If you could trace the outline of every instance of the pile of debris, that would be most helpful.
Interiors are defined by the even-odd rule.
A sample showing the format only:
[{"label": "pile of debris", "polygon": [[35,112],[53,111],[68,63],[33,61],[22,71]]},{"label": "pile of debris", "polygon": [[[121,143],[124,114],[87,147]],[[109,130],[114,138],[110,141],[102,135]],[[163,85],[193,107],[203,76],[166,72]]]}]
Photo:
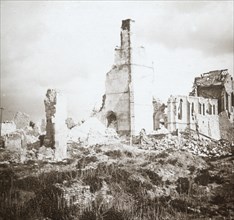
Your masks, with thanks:
[{"label": "pile of debris", "polygon": [[197,137],[196,135],[190,134],[191,135],[185,134],[179,134],[178,136],[169,134],[165,135],[163,135],[159,137],[153,135],[147,138],[149,139],[151,144],[149,144],[148,149],[155,150],[161,150],[170,149],[170,148],[178,150],[191,152],[192,154],[197,155],[203,157],[218,157],[232,155],[231,143],[227,141],[223,140],[216,141],[208,138]]},{"label": "pile of debris", "polygon": [[92,117],[88,119],[85,122],[79,126],[74,127],[69,131],[68,138],[69,141],[77,142],[90,146],[98,144],[102,144],[119,143],[119,138],[115,130],[111,128],[106,128],[97,118],[93,117]]}]

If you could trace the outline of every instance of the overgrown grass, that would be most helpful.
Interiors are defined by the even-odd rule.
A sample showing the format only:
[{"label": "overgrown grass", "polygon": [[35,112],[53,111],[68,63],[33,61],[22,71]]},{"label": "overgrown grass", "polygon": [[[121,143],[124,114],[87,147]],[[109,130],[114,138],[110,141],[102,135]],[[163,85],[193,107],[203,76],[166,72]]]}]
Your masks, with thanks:
[{"label": "overgrown grass", "polygon": [[[36,165],[31,162],[27,165],[5,165],[0,168],[0,219],[35,219],[76,220],[106,220],[113,219],[117,220],[184,219],[202,219],[219,217],[223,215],[226,218],[230,218],[233,208],[228,202],[232,201],[230,194],[231,186],[225,175],[229,175],[225,169],[230,165],[222,165],[220,170],[217,171],[219,164],[214,164],[210,166],[214,171],[212,174],[209,169],[200,170],[192,164],[183,167],[183,162],[178,158],[169,157],[174,152],[170,151],[164,151],[158,154],[154,153],[150,153],[135,155],[127,150],[110,150],[102,151],[101,146],[94,146],[93,149],[79,147],[80,155],[77,155],[75,160],[68,161],[67,163],[54,164],[42,163]],[[65,190],[70,187],[71,189],[77,182],[83,186],[87,186],[94,199],[87,205],[82,204],[82,202],[77,204],[75,199],[71,196],[68,201],[65,197],[64,190],[55,184],[60,184]],[[175,181],[163,180],[161,176],[150,166],[162,168],[167,166],[178,169],[186,168],[189,174],[185,177],[178,177]],[[210,193],[210,184],[218,184],[216,192]],[[98,155],[106,155],[111,161],[101,161]],[[98,154],[95,156],[90,153],[92,149]],[[216,210],[212,208],[218,206],[221,210]],[[137,157],[137,155],[142,159],[140,163]],[[221,169],[224,173],[223,176],[220,175]],[[77,196],[84,196],[83,192]],[[170,189],[169,195],[165,192]],[[107,185],[105,193],[103,190]],[[226,201],[225,205],[222,201]]]}]

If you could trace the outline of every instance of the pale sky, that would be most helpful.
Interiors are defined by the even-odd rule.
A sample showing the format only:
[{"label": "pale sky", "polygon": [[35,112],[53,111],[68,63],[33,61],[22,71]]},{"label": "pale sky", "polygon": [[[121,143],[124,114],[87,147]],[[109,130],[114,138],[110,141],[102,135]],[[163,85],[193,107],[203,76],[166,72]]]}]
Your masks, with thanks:
[{"label": "pale sky", "polygon": [[136,34],[138,42],[145,47],[148,57],[154,62],[155,75],[154,96],[165,101],[171,95],[187,95],[191,90],[194,78],[205,72],[220,69],[229,69],[229,73],[233,76],[233,1],[135,1],[124,2],[118,1],[114,2],[102,1],[89,2],[69,1],[1,1],[1,106],[5,108],[4,119],[11,119],[17,110],[29,114],[32,120],[37,121],[45,117],[43,101],[48,88],[55,88],[65,92],[68,100],[68,116],[74,117],[75,121],[88,117],[94,106],[99,107],[105,90],[105,76],[114,63],[114,48],[120,44],[120,33],[121,21],[128,18],[135,20]]}]

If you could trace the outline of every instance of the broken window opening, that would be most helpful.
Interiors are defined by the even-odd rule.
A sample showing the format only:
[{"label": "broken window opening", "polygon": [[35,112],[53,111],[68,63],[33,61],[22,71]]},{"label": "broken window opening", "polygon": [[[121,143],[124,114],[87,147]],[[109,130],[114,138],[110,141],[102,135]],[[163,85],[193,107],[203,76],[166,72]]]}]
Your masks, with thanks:
[{"label": "broken window opening", "polygon": [[203,115],[205,115],[205,104],[203,104]]},{"label": "broken window opening", "polygon": [[194,103],[192,101],[191,112],[192,117],[194,114]]},{"label": "broken window opening", "polygon": [[231,96],[231,101],[233,108],[234,106],[234,93],[232,91]]},{"label": "broken window opening", "polygon": [[178,119],[180,119],[181,121],[182,117],[182,105],[183,101],[184,100],[180,99],[180,102],[178,110]]},{"label": "broken window opening", "polygon": [[216,114],[215,109],[215,105],[213,105],[213,114],[215,115]]},{"label": "broken window opening", "polygon": [[222,110],[222,100],[220,99],[218,99],[218,112],[219,114]]},{"label": "broken window opening", "polygon": [[209,102],[208,105],[208,114],[210,114],[211,116],[212,112],[212,106]]},{"label": "broken window opening", "polygon": [[229,110],[229,106],[228,103],[229,105],[228,100],[228,93],[226,91],[226,110]]},{"label": "broken window opening", "polygon": [[201,108],[201,103],[199,103],[199,109],[198,110],[199,114],[201,114],[201,110],[202,106]]},{"label": "broken window opening", "polygon": [[116,114],[112,111],[109,111],[106,116],[107,122],[107,127],[109,127],[113,128],[117,130],[117,118]]}]

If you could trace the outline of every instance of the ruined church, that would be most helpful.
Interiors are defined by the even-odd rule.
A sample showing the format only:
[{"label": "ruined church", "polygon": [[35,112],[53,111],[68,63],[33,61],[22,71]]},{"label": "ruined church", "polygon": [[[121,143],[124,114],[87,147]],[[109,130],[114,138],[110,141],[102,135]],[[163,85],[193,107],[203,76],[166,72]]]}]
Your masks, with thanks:
[{"label": "ruined church", "polygon": [[233,94],[234,85],[233,80],[227,70],[218,70],[205,73],[195,78],[193,90],[189,96],[171,96],[166,105],[155,108],[155,102],[152,91],[154,78],[154,70],[152,64],[147,58],[144,47],[137,44],[134,32],[134,27],[135,23],[132,19],[122,20],[120,39],[121,37],[120,47],[115,48],[115,61],[113,67],[106,75],[106,90],[103,96],[103,102],[97,117],[108,127],[113,127],[120,135],[124,134],[129,135],[138,135],[141,129],[145,129],[148,133],[153,131],[159,129],[159,120],[163,120],[165,126],[169,132],[193,130],[203,135],[217,140],[223,138],[230,140],[233,132],[234,101]]}]

